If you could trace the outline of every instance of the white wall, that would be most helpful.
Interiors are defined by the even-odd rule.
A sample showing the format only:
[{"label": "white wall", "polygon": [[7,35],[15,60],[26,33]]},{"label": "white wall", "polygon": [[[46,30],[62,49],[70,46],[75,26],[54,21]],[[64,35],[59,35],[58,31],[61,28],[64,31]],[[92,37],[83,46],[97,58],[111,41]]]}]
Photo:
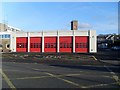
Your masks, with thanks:
[{"label": "white wall", "polygon": [[75,36],[88,36],[88,30],[80,31],[82,30],[76,30],[75,32]]},{"label": "white wall", "polygon": [[59,31],[59,36],[73,36],[73,31]]},{"label": "white wall", "polygon": [[[71,31],[47,31],[43,32],[44,34],[44,36],[57,36],[59,34],[59,36],[73,36],[73,30],[69,30]],[[88,30],[80,31],[82,30],[74,30],[74,35],[77,36],[88,36]],[[42,37],[42,32],[29,32],[30,37]],[[27,37],[27,32],[16,32],[16,36],[19,37]],[[58,32],[59,32],[60,33],[58,33]]]},{"label": "white wall", "polygon": [[11,44],[10,47],[11,45],[11,50],[12,52],[16,52],[16,33],[12,32],[11,35]]},{"label": "white wall", "polygon": [[57,31],[52,31],[46,32],[45,30],[44,35],[45,36],[57,36]]},{"label": "white wall", "polygon": [[31,32],[29,33],[30,37],[42,37],[42,32]]},{"label": "white wall", "polygon": [[[89,51],[90,53],[94,53],[97,52],[97,48],[96,35],[96,31],[94,30],[87,30],[83,31],[79,30],[73,30],[75,31],[72,30],[68,31],[55,31],[41,32],[29,32],[29,33],[28,35],[27,32],[15,32],[11,34],[11,43],[12,45],[11,50],[14,52],[16,52],[16,37],[28,37],[29,34],[29,38],[30,37],[42,37],[42,41],[44,40],[44,37],[49,36],[58,36],[56,37],[61,36],[74,36],[72,37],[79,36],[89,36]],[[75,53],[75,44],[72,45],[74,46],[73,50]],[[43,43],[42,46],[43,47],[44,47],[44,43],[43,42],[41,43]],[[44,52],[44,49],[42,49],[42,52]],[[72,41],[75,43],[75,40]],[[57,51],[59,52],[59,48]]]},{"label": "white wall", "polygon": [[18,37],[27,37],[27,32],[15,32],[17,38]]},{"label": "white wall", "polygon": [[90,30],[89,33],[89,52],[92,53],[96,53],[97,51],[97,44],[96,37],[97,39],[96,32],[95,30]]}]

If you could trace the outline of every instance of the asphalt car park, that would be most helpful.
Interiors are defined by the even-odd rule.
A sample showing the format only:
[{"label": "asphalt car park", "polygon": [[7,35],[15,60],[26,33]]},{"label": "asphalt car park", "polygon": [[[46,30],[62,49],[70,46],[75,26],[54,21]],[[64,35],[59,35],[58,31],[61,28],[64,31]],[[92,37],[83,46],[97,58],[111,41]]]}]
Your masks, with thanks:
[{"label": "asphalt car park", "polygon": [[15,88],[13,89],[22,88],[20,89],[27,88],[74,88],[120,88],[119,74],[119,57],[115,56],[113,59],[116,57],[117,58],[113,61],[118,61],[118,63],[111,63],[112,60],[106,60],[106,55],[110,55],[111,54],[101,53],[101,52],[97,54],[49,54],[29,53],[8,53],[2,54],[2,68],[1,73],[3,78],[2,81],[3,81],[2,86],[4,88]]}]

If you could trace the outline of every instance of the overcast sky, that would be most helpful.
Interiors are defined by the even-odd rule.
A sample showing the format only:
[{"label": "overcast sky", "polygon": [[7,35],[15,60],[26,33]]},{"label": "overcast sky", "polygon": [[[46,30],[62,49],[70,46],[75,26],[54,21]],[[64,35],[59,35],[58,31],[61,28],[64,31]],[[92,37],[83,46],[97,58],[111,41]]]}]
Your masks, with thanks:
[{"label": "overcast sky", "polygon": [[21,29],[25,31],[39,31],[37,32],[44,30],[46,31],[51,30],[70,30],[70,24],[71,20],[78,20],[79,24],[79,30],[84,30],[93,29],[97,31],[97,34],[101,34],[118,33],[118,2],[7,2],[2,4],[2,10],[5,12],[2,12],[2,18],[0,18],[1,22],[4,20],[10,25]]}]

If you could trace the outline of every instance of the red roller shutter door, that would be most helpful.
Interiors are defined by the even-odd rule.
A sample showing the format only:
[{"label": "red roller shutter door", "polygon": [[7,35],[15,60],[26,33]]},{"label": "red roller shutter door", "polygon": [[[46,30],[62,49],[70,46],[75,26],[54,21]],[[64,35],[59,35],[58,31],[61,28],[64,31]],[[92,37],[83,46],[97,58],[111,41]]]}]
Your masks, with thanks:
[{"label": "red roller shutter door", "polygon": [[44,52],[57,52],[57,37],[44,37]]},{"label": "red roller shutter door", "polygon": [[60,36],[59,39],[59,45],[60,43],[59,50],[61,52],[72,52],[72,43],[73,45],[72,41],[73,42],[72,38],[74,37],[70,36]]},{"label": "red roller shutter door", "polygon": [[28,45],[27,47],[28,44],[27,41],[28,43],[28,38],[26,37],[17,37],[16,40],[16,52],[27,52],[28,48],[27,50]]},{"label": "red roller shutter door", "polygon": [[41,52],[42,48],[41,50],[42,46],[42,41],[41,37],[30,37],[30,52]]},{"label": "red roller shutter door", "polygon": [[89,49],[89,46],[88,48],[89,44],[89,37],[87,36],[76,36],[75,39],[75,52],[87,53]]}]

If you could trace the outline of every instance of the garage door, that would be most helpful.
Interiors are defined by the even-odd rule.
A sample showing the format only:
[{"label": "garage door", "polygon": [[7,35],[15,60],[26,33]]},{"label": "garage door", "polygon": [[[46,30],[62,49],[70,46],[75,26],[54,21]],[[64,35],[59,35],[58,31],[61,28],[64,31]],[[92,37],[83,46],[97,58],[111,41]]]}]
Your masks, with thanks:
[{"label": "garage door", "polygon": [[87,53],[89,50],[88,43],[89,45],[89,39],[88,41],[89,37],[87,36],[76,36],[75,39],[75,52]]},{"label": "garage door", "polygon": [[72,36],[60,36],[59,41],[60,46],[59,47],[59,51],[62,52],[72,52]]},{"label": "garage door", "polygon": [[41,45],[42,41],[41,37],[30,37],[30,52],[41,52],[42,48],[42,43]]},{"label": "garage door", "polygon": [[27,41],[28,41],[27,37],[17,37],[16,40],[16,52],[27,52],[28,48],[27,50],[28,45],[27,47],[28,44]]},{"label": "garage door", "polygon": [[57,37],[44,37],[44,52],[57,52]]}]

